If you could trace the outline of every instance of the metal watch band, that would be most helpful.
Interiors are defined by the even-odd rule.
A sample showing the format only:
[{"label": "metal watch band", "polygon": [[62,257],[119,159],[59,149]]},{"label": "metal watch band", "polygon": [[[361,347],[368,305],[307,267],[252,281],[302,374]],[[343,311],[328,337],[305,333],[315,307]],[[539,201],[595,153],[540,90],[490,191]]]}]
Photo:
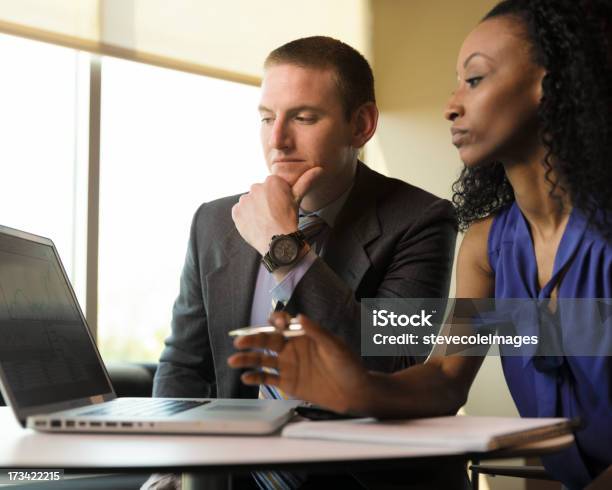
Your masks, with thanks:
[{"label": "metal watch band", "polygon": [[275,271],[279,266],[278,264],[274,263],[271,257],[270,256],[269,252],[266,252],[266,253],[262,258],[261,260],[266,269],[271,273]]},{"label": "metal watch band", "polygon": [[[282,266],[288,266],[292,265],[299,260],[300,256],[299,250],[301,250],[306,241],[305,237],[301,229],[294,232],[286,235],[276,235],[272,236],[270,243],[268,252],[263,256],[261,260],[268,272],[272,273],[277,269]],[[270,253],[270,249],[275,240],[282,237],[290,237],[296,240],[298,247],[298,253],[293,261],[287,264],[278,264],[272,257]]]}]

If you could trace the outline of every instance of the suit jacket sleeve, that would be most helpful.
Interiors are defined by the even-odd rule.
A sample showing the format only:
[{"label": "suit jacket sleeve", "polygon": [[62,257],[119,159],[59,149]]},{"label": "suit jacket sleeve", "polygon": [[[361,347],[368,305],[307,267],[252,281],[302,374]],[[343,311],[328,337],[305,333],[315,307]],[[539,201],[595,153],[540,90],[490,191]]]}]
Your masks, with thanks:
[{"label": "suit jacket sleeve", "polygon": [[166,339],[165,344],[154,380],[153,395],[159,397],[216,397],[216,388],[213,360],[207,325],[207,313],[202,297],[202,290],[198,262],[198,249],[196,229],[199,212],[197,212],[192,223],[186,257],[180,280],[180,291],[173,307],[171,335]]},{"label": "suit jacket sleeve", "polygon": [[[319,257],[297,285],[289,305],[291,313],[304,313],[344,339],[356,353],[360,353],[361,297],[400,298],[447,298],[450,283],[456,236],[456,222],[454,210],[447,200],[437,199],[421,213],[420,218],[407,228],[392,246],[393,250],[383,253],[391,259],[379,268],[381,276],[380,280],[370,281],[377,286],[369,290],[354,291]],[[412,361],[407,359],[371,357],[363,359],[370,369],[391,371],[405,367]]]}]

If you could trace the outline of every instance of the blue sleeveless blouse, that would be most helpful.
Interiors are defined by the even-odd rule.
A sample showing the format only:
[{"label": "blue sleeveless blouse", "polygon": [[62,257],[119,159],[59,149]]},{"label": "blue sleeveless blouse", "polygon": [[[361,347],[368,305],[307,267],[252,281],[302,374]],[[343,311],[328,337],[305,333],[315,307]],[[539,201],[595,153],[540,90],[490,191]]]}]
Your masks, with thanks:
[{"label": "blue sleeveless blouse", "polygon": [[[548,471],[570,488],[582,488],[612,463],[612,357],[572,357],[552,358],[555,362],[543,363],[521,357],[502,357],[502,367],[511,394],[521,417],[580,417],[584,426],[575,432],[576,443],[562,452],[541,458]],[[529,225],[514,202],[496,215],[491,226],[488,242],[488,258],[495,275],[495,298],[524,298],[547,299],[556,285],[558,298],[612,298],[612,246],[588,222],[579,210],[573,209],[558,248],[550,281],[540,291],[537,278],[537,265]]]}]

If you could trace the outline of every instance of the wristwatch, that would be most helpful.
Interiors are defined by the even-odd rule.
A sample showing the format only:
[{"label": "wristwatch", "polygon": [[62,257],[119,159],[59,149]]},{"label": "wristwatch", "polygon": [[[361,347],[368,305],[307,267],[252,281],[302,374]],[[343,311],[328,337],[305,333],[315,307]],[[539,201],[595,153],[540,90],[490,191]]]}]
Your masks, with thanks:
[{"label": "wristwatch", "polygon": [[280,267],[292,265],[297,261],[300,256],[300,252],[306,242],[303,232],[299,231],[284,235],[274,235],[271,240],[268,252],[261,258],[264,265],[269,272],[273,272]]}]

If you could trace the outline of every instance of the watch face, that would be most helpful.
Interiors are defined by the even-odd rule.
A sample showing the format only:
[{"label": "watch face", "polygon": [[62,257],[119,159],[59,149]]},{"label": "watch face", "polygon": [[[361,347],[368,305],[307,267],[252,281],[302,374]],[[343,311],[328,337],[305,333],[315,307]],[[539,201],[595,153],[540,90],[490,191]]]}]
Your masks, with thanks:
[{"label": "watch face", "polygon": [[283,236],[274,241],[270,249],[270,254],[275,262],[280,265],[287,265],[292,263],[297,258],[299,251],[297,241],[291,237]]}]

